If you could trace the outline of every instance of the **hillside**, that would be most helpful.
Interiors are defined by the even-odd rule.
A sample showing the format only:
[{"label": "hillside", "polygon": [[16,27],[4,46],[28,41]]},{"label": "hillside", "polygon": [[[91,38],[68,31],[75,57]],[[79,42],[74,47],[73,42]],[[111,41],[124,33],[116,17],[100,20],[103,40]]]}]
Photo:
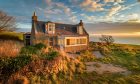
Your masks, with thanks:
[{"label": "hillside", "polygon": [[67,57],[63,51],[59,51],[59,52],[55,49],[50,48],[49,51],[44,44],[37,44],[33,46],[29,46],[20,48],[20,50],[17,55],[11,56],[6,56],[3,54],[1,55],[4,55],[0,57],[0,79],[2,84],[23,84],[21,83],[27,84],[29,83],[34,84],[43,83],[52,84],[57,84],[62,83],[68,80],[72,80],[75,73],[76,74],[84,73],[83,72],[85,68],[85,67],[82,62],[81,62],[78,60],[68,56]]},{"label": "hillside", "polygon": [[[0,81],[2,84],[4,83],[13,84],[17,83],[23,84],[21,83],[28,84],[39,84],[37,83],[46,84],[44,83],[51,84],[101,84],[105,83],[108,84],[112,83],[119,84],[139,84],[140,76],[140,46],[136,45],[115,44],[109,45],[99,45],[101,44],[91,42],[89,50],[83,51],[76,55],[76,57],[71,57],[75,55],[75,54],[71,54],[71,56],[70,55],[56,49],[49,49],[43,44],[38,44],[34,46],[30,46],[24,47],[17,44],[16,41],[11,42],[7,40],[7,46],[9,44],[16,47],[15,48],[19,50],[15,54],[11,54],[8,52],[6,52],[10,54],[1,54],[0,59]],[[95,51],[95,50],[100,52],[103,56],[104,57],[98,58],[95,56],[97,55],[92,52]],[[92,71],[87,71],[92,68],[94,70]],[[13,48],[10,52],[14,52]],[[1,42],[1,44],[5,43],[6,42]],[[8,46],[9,48],[12,46]]]}]

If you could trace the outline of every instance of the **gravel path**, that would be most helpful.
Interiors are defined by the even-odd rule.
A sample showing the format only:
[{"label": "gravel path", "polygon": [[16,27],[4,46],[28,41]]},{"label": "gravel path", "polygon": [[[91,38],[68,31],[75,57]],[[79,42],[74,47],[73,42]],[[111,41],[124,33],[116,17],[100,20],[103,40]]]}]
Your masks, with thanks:
[{"label": "gravel path", "polygon": [[93,51],[93,53],[96,57],[97,58],[105,57],[99,52],[101,51]]},{"label": "gravel path", "polygon": [[128,70],[124,68],[117,66],[115,66],[111,64],[105,64],[97,62],[86,62],[86,71],[89,72],[93,72],[94,71],[98,73],[98,74],[109,73],[124,73],[122,74],[128,73]]}]

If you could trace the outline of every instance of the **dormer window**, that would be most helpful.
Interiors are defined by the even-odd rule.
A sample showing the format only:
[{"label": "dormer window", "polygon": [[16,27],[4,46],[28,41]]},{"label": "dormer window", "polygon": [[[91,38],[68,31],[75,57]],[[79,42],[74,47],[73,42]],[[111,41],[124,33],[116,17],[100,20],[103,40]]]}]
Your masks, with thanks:
[{"label": "dormer window", "polygon": [[49,22],[45,25],[48,25],[46,27],[48,35],[49,34],[54,34],[55,32],[55,23]]},{"label": "dormer window", "polygon": [[49,31],[52,31],[52,28],[49,28]]}]

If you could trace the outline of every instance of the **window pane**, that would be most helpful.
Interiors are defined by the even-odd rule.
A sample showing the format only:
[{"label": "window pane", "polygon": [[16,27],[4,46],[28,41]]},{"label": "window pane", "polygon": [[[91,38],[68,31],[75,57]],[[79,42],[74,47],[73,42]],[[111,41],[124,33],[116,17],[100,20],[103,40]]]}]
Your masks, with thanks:
[{"label": "window pane", "polygon": [[77,44],[80,44],[80,39],[77,39]]},{"label": "window pane", "polygon": [[75,39],[70,39],[70,45],[75,45]]},{"label": "window pane", "polygon": [[70,45],[70,39],[67,39],[67,45]]},{"label": "window pane", "polygon": [[52,28],[49,28],[49,31],[52,31]]},{"label": "window pane", "polygon": [[86,39],[80,39],[80,44],[86,44]]}]

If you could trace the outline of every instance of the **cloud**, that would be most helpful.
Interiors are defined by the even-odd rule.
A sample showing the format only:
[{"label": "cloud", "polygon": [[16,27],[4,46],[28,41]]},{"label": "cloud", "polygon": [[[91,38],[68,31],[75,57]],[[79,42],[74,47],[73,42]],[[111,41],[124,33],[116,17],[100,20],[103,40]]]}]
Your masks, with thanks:
[{"label": "cloud", "polygon": [[47,5],[50,6],[52,5],[52,0],[45,0]]},{"label": "cloud", "polygon": [[76,16],[71,16],[70,19],[73,23],[78,21]]},{"label": "cloud", "polygon": [[103,4],[99,3],[99,0],[93,0],[95,1],[91,0],[84,0],[84,1],[80,3],[80,7],[85,10],[88,11],[103,11],[104,10],[103,6],[105,6]]},{"label": "cloud", "polygon": [[114,2],[119,3],[123,3],[125,1],[121,0],[104,0],[105,3]]},{"label": "cloud", "polygon": [[64,13],[69,16],[71,16],[72,12],[70,8],[63,3],[59,2],[54,2],[51,0],[46,0],[47,7],[45,8],[46,12],[50,13],[51,14],[57,14]]},{"label": "cloud", "polygon": [[140,16],[138,14],[134,13],[127,16],[129,17],[127,18],[132,19],[136,19]]},{"label": "cloud", "polygon": [[127,22],[134,22],[132,23],[136,22],[134,23],[140,23],[140,18],[139,14],[135,13],[131,14],[127,15],[129,16],[125,16]]},{"label": "cloud", "polygon": [[140,3],[135,3],[130,5],[129,5],[125,7],[123,7],[123,9],[121,11],[129,9],[132,9],[130,8],[139,4]]},{"label": "cloud", "polygon": [[84,18],[86,22],[88,22],[89,23],[94,21],[95,20],[95,16],[89,16],[85,14],[80,14],[80,16]]},{"label": "cloud", "polygon": [[38,8],[38,10],[45,13],[46,14],[44,14],[47,19],[50,20],[54,20],[60,22],[68,22],[72,23],[73,22],[77,22],[78,20],[77,21],[77,16],[76,16],[74,11],[71,10],[71,8],[64,4],[65,3],[50,0],[46,0],[46,8]]},{"label": "cloud", "polygon": [[61,10],[62,9],[64,13],[68,15],[69,16],[73,15],[72,14],[72,13],[71,9],[67,6],[66,6],[62,3],[55,3],[56,5],[56,9],[57,7]]},{"label": "cloud", "polygon": [[118,13],[118,11],[122,9],[122,6],[120,5],[116,6],[115,6],[110,9],[108,14],[107,17],[111,17],[117,13]]},{"label": "cloud", "polygon": [[[80,18],[84,20],[84,21],[88,23],[95,22],[115,22],[119,21],[123,22],[129,20],[124,17],[126,17],[125,15],[127,14],[125,14],[123,15],[121,11],[128,10],[126,9],[131,9],[133,7],[140,3],[137,3],[131,4],[127,6],[128,5],[124,4],[125,0],[103,0],[103,2],[100,0],[81,0],[83,1],[79,0],[69,0],[67,1],[71,4],[67,5],[64,3],[52,0],[46,0],[47,7],[44,9],[43,9],[45,13],[46,17],[46,18],[50,18],[50,20],[54,20],[52,18],[57,16],[58,17],[54,19],[65,22],[67,21],[70,22],[77,22],[79,18],[79,14],[80,16]],[[95,12],[98,11],[102,12],[103,15],[101,16],[92,15],[86,14],[89,13]],[[77,8],[78,10],[83,14],[80,14],[77,12]],[[72,9],[76,8],[76,12]],[[129,17],[127,16],[127,18],[131,19],[130,18],[130,15]],[[136,17],[136,15],[134,16],[133,14],[133,17]],[[68,6],[71,5],[73,6]],[[126,19],[121,19],[124,18]],[[58,18],[60,19],[57,19]]]},{"label": "cloud", "polygon": [[[113,21],[114,20],[115,21],[116,20],[117,21],[118,20],[118,21],[123,21],[124,22],[124,21],[127,21],[130,18],[130,16],[127,15],[125,14],[124,16],[121,12],[130,9],[134,6],[138,5],[138,3],[131,4],[132,5],[124,6],[124,5],[120,5],[120,4],[118,4],[110,9],[110,8],[108,13],[107,16],[106,16],[107,18],[105,19],[112,20]],[[127,18],[125,18],[126,16]],[[132,17],[131,17],[132,18]],[[120,19],[121,18],[121,19]],[[122,18],[123,18],[123,19]],[[124,19],[125,18],[125,19]]]}]

